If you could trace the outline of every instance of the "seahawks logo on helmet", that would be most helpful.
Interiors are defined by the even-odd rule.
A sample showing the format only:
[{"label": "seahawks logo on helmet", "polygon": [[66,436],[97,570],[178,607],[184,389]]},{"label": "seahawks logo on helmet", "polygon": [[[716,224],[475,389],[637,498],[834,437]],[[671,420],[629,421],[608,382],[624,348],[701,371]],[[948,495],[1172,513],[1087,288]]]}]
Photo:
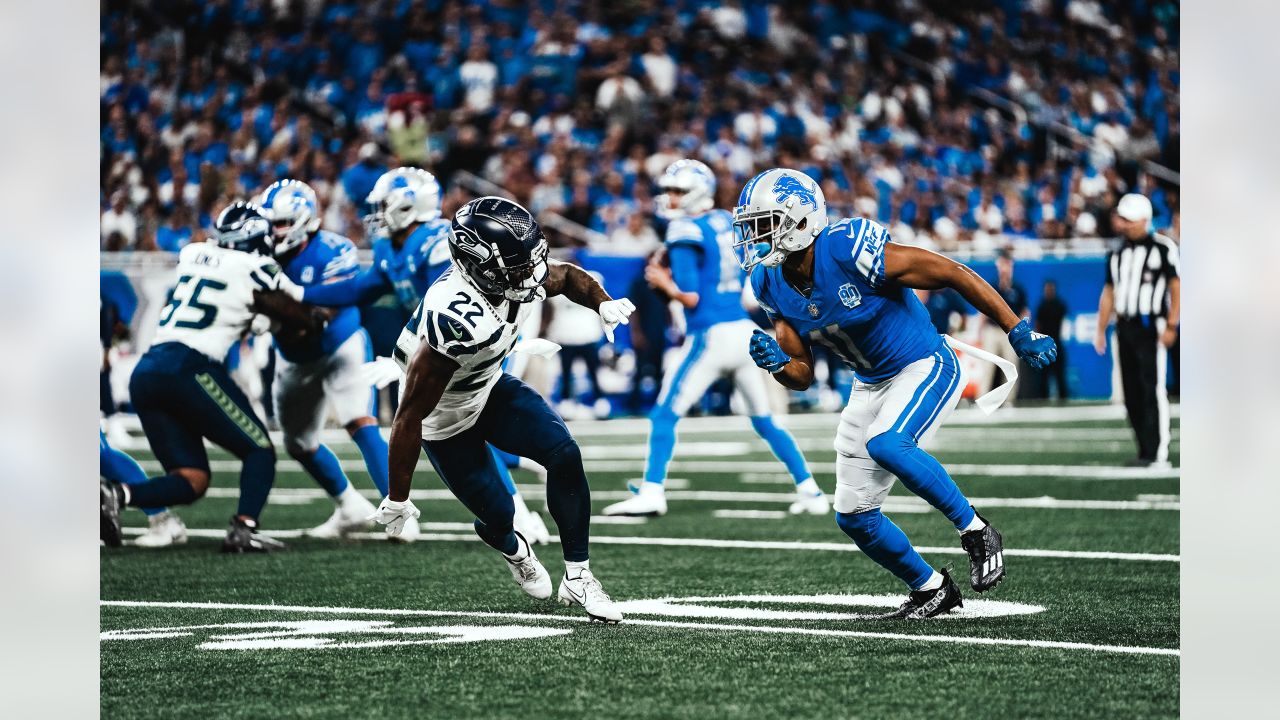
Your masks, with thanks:
[{"label": "seahawks logo on helmet", "polygon": [[814,191],[804,186],[802,182],[793,176],[789,175],[783,175],[777,179],[772,189],[776,196],[776,201],[783,204],[788,198],[793,197],[797,198],[801,205],[807,205],[817,209],[817,202]]}]

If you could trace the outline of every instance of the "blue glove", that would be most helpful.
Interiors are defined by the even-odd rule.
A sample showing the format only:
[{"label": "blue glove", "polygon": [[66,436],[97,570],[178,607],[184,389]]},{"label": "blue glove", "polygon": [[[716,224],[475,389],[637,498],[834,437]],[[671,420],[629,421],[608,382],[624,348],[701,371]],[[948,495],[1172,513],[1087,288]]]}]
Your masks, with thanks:
[{"label": "blue glove", "polygon": [[755,329],[749,344],[749,352],[756,365],[771,373],[780,372],[792,359],[781,348],[776,339],[759,329]]},{"label": "blue glove", "polygon": [[1011,344],[1017,355],[1033,369],[1042,369],[1052,363],[1057,357],[1058,352],[1055,342],[1047,336],[1033,331],[1025,318],[1007,335]]}]

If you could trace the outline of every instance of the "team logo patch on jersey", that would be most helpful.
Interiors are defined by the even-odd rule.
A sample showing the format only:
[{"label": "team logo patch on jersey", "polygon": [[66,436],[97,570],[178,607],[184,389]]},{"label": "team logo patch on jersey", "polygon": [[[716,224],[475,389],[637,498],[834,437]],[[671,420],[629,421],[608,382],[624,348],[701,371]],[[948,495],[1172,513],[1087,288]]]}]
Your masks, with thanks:
[{"label": "team logo patch on jersey", "polygon": [[775,183],[772,189],[776,196],[777,202],[782,203],[791,196],[797,198],[801,205],[808,205],[817,210],[817,203],[814,191],[804,186],[802,182],[793,176],[783,175]]},{"label": "team logo patch on jersey", "polygon": [[809,303],[807,307],[808,312],[812,318],[817,318],[820,314],[820,310],[816,304],[817,303]]},{"label": "team logo patch on jersey", "polygon": [[437,326],[445,343],[456,342],[469,342],[473,340],[473,335],[460,321],[441,313],[437,313]]},{"label": "team logo patch on jersey", "polygon": [[846,307],[851,308],[857,307],[861,301],[861,295],[859,290],[851,283],[846,283],[841,286],[838,291],[839,296],[842,302]]}]

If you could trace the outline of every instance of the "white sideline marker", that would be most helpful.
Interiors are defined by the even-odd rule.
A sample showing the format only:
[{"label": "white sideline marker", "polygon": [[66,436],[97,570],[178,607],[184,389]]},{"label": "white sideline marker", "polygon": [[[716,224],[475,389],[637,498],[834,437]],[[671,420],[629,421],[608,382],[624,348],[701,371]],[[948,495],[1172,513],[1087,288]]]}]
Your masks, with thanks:
[{"label": "white sideline marker", "polygon": [[[760,633],[916,641],[968,645],[1009,646],[1147,655],[1180,656],[1180,649],[1174,648],[1108,645],[1058,641],[861,631],[808,628],[669,621],[626,618],[618,631],[631,625]],[[99,605],[106,607],[232,610],[350,615],[461,617],[530,620],[553,622],[588,622],[589,618],[578,615],[562,615],[465,611],[419,610],[297,606],[228,603],[102,600]]]}]

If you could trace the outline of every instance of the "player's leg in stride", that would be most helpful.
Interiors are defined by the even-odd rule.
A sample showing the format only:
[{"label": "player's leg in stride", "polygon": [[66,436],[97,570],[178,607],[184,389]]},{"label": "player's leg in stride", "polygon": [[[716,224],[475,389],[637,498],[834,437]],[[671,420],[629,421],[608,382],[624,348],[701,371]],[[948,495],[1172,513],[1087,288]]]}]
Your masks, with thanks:
[{"label": "player's leg in stride", "polygon": [[[149,522],[148,530],[134,540],[134,544],[141,547],[156,548],[185,543],[187,539],[187,530],[185,525],[176,513],[166,508],[143,508]],[[125,485],[139,484],[147,480],[146,474],[134,459],[127,454],[110,446],[107,441],[105,434],[100,431],[100,476],[113,482]],[[109,522],[107,527],[113,527]]]},{"label": "player's leg in stride", "polygon": [[[550,543],[550,533],[541,517],[535,512],[529,509],[523,497],[517,489],[509,469],[520,467],[522,458],[491,447],[502,482],[512,498],[514,510],[514,528],[533,545],[541,545]],[[526,462],[526,467],[534,467],[536,463]]]}]

